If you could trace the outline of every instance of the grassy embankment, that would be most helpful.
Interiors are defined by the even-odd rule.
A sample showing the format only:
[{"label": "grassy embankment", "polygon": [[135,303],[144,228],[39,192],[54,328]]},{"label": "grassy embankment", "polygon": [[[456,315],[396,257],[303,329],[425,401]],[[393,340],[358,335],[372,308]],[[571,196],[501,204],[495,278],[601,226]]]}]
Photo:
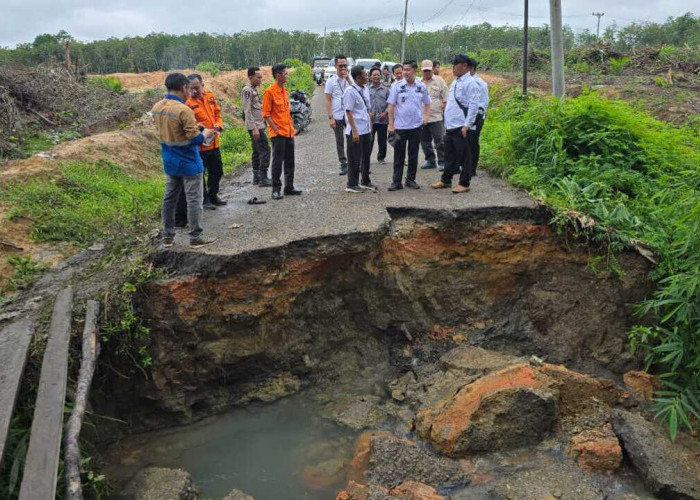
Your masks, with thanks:
[{"label": "grassy embankment", "polygon": [[555,212],[555,225],[573,231],[588,240],[605,244],[609,248],[608,270],[623,272],[616,264],[615,252],[633,246],[649,248],[658,261],[651,275],[658,287],[645,302],[635,306],[640,317],[651,318],[651,326],[637,326],[629,333],[632,349],[644,351],[647,369],[660,375],[664,388],[656,393],[656,408],[674,438],[679,427],[693,428],[700,418],[700,138],[691,126],[677,128],[656,119],[624,102],[603,99],[591,92],[561,103],[548,98],[510,94],[500,99],[489,113],[482,140],[483,162],[489,169],[544,200]]}]

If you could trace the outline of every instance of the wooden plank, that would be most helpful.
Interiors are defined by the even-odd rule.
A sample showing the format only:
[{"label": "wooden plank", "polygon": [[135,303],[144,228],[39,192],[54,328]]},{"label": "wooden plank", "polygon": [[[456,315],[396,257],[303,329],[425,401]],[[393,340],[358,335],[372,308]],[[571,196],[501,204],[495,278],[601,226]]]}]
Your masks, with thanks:
[{"label": "wooden plank", "polygon": [[9,431],[10,423],[27,357],[28,350],[33,334],[33,323],[29,320],[20,320],[7,326],[0,331],[0,465],[2,465],[2,460]]},{"label": "wooden plank", "polygon": [[44,355],[31,432],[20,493],[19,500],[53,500],[55,496],[63,422],[64,405],[67,379],[68,351],[71,329],[71,316],[73,292],[69,287],[58,294],[54,307],[48,341]]}]

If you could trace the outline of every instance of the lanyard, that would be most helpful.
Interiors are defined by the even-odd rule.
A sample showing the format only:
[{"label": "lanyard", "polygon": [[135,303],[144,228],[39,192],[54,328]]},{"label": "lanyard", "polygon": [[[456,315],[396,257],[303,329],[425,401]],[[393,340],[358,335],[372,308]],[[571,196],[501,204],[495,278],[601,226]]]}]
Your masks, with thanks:
[{"label": "lanyard", "polygon": [[[336,77],[338,86],[340,90],[341,107],[342,106],[344,106],[344,98],[343,100],[344,91],[345,89],[341,85],[340,80],[341,82],[341,78],[337,76]],[[347,81],[345,84],[345,88],[347,88]]]},{"label": "lanyard", "polygon": [[362,92],[354,85],[353,84],[353,88],[360,96],[361,97],[367,111],[369,112],[369,106]]}]

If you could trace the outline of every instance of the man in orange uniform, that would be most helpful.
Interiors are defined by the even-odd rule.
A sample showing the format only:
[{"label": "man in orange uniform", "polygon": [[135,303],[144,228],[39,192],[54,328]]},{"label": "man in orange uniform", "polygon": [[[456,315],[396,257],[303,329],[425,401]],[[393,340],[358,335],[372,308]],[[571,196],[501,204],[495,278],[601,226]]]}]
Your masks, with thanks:
[{"label": "man in orange uniform", "polygon": [[284,85],[287,81],[288,73],[285,64],[277,64],[272,67],[272,74],[275,82],[267,88],[263,95],[262,114],[268,128],[269,135],[271,139],[273,156],[271,169],[272,185],[272,199],[276,200],[283,199],[281,177],[282,171],[284,167],[284,195],[299,195],[303,192],[294,188],[294,137],[295,133],[291,116],[288,92]]},{"label": "man in orange uniform", "polygon": [[[199,74],[188,75],[189,82],[190,96],[185,104],[194,111],[196,120],[200,126],[213,129],[220,133],[224,127],[220,108],[213,93],[205,90],[202,78]],[[204,191],[204,208],[212,209],[216,206],[228,204],[218,196],[221,179],[223,175],[223,165],[219,145],[219,138],[218,133],[210,144],[200,144],[200,154],[207,173],[207,178]]]}]

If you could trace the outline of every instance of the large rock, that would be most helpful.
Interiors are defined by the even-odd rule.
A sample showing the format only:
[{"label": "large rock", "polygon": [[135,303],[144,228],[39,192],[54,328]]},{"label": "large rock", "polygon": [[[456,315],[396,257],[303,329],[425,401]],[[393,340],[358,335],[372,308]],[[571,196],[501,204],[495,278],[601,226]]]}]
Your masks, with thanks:
[{"label": "large rock", "polygon": [[438,402],[434,407],[419,411],[416,428],[422,437],[429,439],[435,449],[448,456],[457,457],[476,451],[490,451],[522,446],[538,442],[552,430],[556,417],[556,397],[549,389],[549,381],[539,375],[536,369],[526,364],[517,364],[492,373],[461,388],[452,398]]},{"label": "large rock", "polygon": [[539,369],[540,373],[550,380],[549,385],[557,390],[559,394],[559,410],[562,417],[590,412],[601,405],[612,406],[620,400],[622,392],[612,380],[597,378],[570,370],[563,366],[544,363]]},{"label": "large rock", "polygon": [[654,391],[659,388],[658,378],[646,372],[633,370],[626,372],[623,376],[623,380],[625,384],[632,392],[636,397],[644,401],[648,401],[652,400]]},{"label": "large rock", "polygon": [[378,435],[370,437],[370,454],[367,475],[369,482],[383,485],[392,488],[405,481],[417,481],[437,486],[441,488],[452,488],[468,484],[470,475],[465,462],[434,455],[429,451],[404,438],[394,436]]},{"label": "large rock", "polygon": [[678,442],[672,443],[660,429],[639,415],[623,410],[613,410],[612,415],[613,428],[622,443],[623,448],[629,459],[658,497],[672,499],[700,499],[700,447],[697,443],[683,440],[681,436]]},{"label": "large rock", "polygon": [[494,370],[503,368],[507,366],[519,362],[523,359],[474,346],[465,345],[461,345],[448,352],[440,358],[440,365],[443,370],[456,370],[464,372],[471,375],[482,375]]},{"label": "large rock", "polygon": [[199,496],[189,473],[181,469],[173,469],[152,467],[140,471],[127,485],[118,497],[122,500],[197,500]]},{"label": "large rock", "polygon": [[595,470],[607,472],[614,472],[619,468],[622,462],[622,450],[618,440],[609,423],[600,428],[585,430],[571,438],[569,446],[570,453],[573,455],[579,465],[585,470]]}]

